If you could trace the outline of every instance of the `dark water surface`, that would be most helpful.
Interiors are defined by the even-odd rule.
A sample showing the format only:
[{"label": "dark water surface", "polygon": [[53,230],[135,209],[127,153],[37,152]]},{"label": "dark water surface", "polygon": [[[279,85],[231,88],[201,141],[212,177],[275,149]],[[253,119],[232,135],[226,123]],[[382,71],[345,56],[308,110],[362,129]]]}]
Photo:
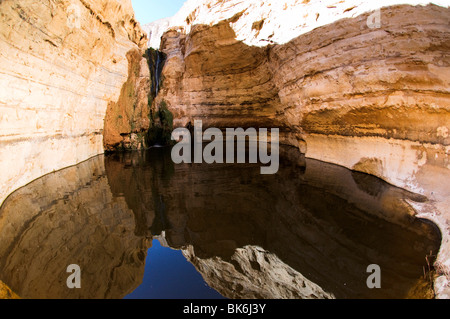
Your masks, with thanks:
[{"label": "dark water surface", "polygon": [[[272,175],[260,175],[260,164],[172,164],[169,148],[155,148],[147,151],[95,157],[81,164],[45,176],[11,194],[0,209],[0,279],[22,298],[312,298],[427,298],[432,296],[428,270],[427,256],[437,255],[440,243],[440,233],[434,225],[414,218],[413,211],[403,199],[423,201],[421,196],[408,193],[371,176],[353,172],[341,167],[306,159],[295,149],[283,146],[279,173]],[[67,265],[78,264],[81,270],[81,289],[67,288]],[[378,264],[381,270],[381,289],[368,289],[366,282],[368,277],[367,266]]]}]

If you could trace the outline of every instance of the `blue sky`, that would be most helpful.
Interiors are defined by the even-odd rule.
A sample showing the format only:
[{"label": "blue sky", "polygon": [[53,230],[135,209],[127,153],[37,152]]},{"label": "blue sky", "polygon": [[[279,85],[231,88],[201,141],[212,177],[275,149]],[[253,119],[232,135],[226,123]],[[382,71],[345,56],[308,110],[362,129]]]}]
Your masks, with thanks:
[{"label": "blue sky", "polygon": [[162,18],[169,17],[173,16],[182,6],[185,0],[167,0],[163,1],[159,0],[132,0],[133,9],[134,9],[136,18],[141,25],[143,25]]}]

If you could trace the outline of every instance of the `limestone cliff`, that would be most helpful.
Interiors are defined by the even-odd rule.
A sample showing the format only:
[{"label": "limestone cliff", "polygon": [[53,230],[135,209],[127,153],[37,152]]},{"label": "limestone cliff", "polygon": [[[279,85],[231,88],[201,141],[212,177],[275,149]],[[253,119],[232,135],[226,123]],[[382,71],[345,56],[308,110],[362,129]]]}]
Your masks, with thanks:
[{"label": "limestone cliff", "polygon": [[[333,163],[377,176],[392,184],[426,196],[428,201],[410,202],[420,216],[435,221],[442,230],[443,244],[436,263],[441,276],[436,283],[438,297],[450,297],[450,192],[447,186],[449,180],[450,124],[449,75],[450,11],[447,1],[385,1],[233,0],[189,0],[175,17],[152,24],[148,29],[153,34],[148,40],[135,20],[130,0],[60,0],[41,2],[2,0],[0,6],[0,164],[2,168],[0,203],[15,189],[51,171],[80,162],[107,149],[144,147],[143,135],[152,125],[152,110],[165,109],[173,115],[173,126],[185,126],[197,119],[204,120],[204,127],[279,127],[283,143],[298,147],[307,157]],[[152,96],[151,75],[143,49],[148,43],[159,48],[167,56],[158,95]]]},{"label": "limestone cliff", "polygon": [[209,285],[226,297],[232,299],[334,299],[333,294],[325,291],[322,288],[288,265],[282,262],[276,255],[257,246],[247,246],[237,249],[231,258],[230,263],[219,258],[201,259],[196,256],[193,247],[190,246],[186,249],[182,251],[184,255],[198,270]]},{"label": "limestone cliff", "polygon": [[0,163],[2,170],[1,178],[0,203],[15,189],[51,171],[72,165],[103,152],[103,133],[105,113],[109,102],[117,102],[123,84],[128,78],[127,51],[140,49],[148,41],[135,19],[130,0],[121,1],[67,0],[47,1],[5,0],[0,2]]},{"label": "limestone cliff", "polygon": [[[450,10],[446,1],[407,1],[408,5],[396,5],[401,1],[248,1],[197,1],[191,0],[170,21],[168,30],[161,38],[160,48],[168,57],[163,71],[164,85],[155,103],[166,102],[173,113],[175,126],[184,126],[196,119],[202,119],[205,127],[278,127],[281,131],[281,142],[298,147],[307,157],[321,160],[377,176],[393,184],[424,195],[429,199],[426,203],[418,204],[412,203],[420,216],[433,220],[439,225],[443,234],[443,245],[437,262],[444,275],[450,268],[450,194],[446,186],[450,177],[449,155],[450,103],[449,95],[450,79],[450,63],[448,59],[450,34]],[[445,287],[449,282],[448,276],[440,281]]]},{"label": "limestone cliff", "polygon": [[150,91],[150,75],[147,60],[143,55],[143,51],[139,49],[134,49],[129,51],[126,55],[128,62],[128,76],[126,81],[121,88],[120,95],[117,101],[109,101],[104,120],[103,144],[106,151],[110,151],[132,149],[140,149],[145,147],[145,132],[150,128],[150,109],[148,99]]}]

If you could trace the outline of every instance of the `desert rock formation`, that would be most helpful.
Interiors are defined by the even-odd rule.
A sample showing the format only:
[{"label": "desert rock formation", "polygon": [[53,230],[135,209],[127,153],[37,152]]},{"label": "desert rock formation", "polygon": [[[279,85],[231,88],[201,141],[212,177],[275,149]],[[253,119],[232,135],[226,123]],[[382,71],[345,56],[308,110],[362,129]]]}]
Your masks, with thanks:
[{"label": "desert rock formation", "polygon": [[[79,162],[110,149],[146,147],[142,137],[151,125],[151,111],[164,104],[173,115],[175,127],[185,126],[197,119],[203,120],[205,127],[278,127],[281,131],[281,142],[298,148],[309,158],[325,161],[376,176],[390,183],[426,197],[427,201],[410,201],[418,216],[432,220],[440,227],[443,239],[436,266],[441,276],[436,280],[436,291],[441,298],[450,297],[450,192],[447,186],[450,179],[449,154],[450,150],[449,75],[450,11],[447,1],[387,1],[329,0],[325,1],[291,0],[281,1],[189,0],[175,17],[157,22],[145,28],[152,36],[147,38],[134,17],[131,1],[93,0],[65,0],[38,2],[5,0],[0,2],[0,163],[2,169],[0,203],[14,190],[47,173]],[[152,71],[144,52],[148,43],[168,56],[161,76],[163,80],[158,96],[151,96]]]},{"label": "desert rock formation", "polygon": [[[433,3],[412,1],[407,5],[397,5],[396,1],[367,2],[355,1],[335,2],[293,1],[286,4],[256,1],[243,4],[236,1],[190,1],[170,22],[170,29],[161,37],[160,48],[168,57],[163,71],[164,85],[154,103],[166,102],[173,113],[175,126],[185,126],[197,119],[203,120],[204,127],[278,127],[281,131],[281,142],[298,147],[308,157],[336,164],[376,176],[392,184],[426,196],[429,200],[423,204],[411,203],[421,217],[431,219],[439,225],[443,234],[443,245],[438,260],[443,275],[450,270],[450,210],[450,194],[446,186],[450,178],[449,155],[450,103],[449,99],[450,65],[448,58],[450,34],[449,5],[438,1]],[[281,19],[276,13],[283,11],[286,17],[299,12],[301,7],[305,14],[297,19]],[[370,22],[376,21],[376,13],[380,16],[379,25]],[[448,284],[448,277],[443,276],[440,282]],[[256,9],[257,2],[262,8]]]},{"label": "desert rock formation", "polygon": [[127,52],[145,47],[147,39],[135,19],[130,0],[120,1],[67,0],[51,1],[5,0],[0,2],[0,84],[0,164],[2,168],[0,202],[12,191],[45,174],[80,162],[103,152],[103,132],[105,115],[108,103],[117,101],[122,87],[128,76]]}]

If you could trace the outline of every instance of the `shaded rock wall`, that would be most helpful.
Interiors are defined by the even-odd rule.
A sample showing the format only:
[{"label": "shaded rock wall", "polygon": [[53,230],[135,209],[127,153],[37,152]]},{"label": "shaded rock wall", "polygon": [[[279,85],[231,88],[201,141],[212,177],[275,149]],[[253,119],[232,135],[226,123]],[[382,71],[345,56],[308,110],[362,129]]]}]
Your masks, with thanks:
[{"label": "shaded rock wall", "polygon": [[150,91],[150,84],[149,80],[150,76],[147,60],[144,56],[144,51],[139,49],[133,49],[127,52],[126,56],[128,60],[128,78],[121,88],[120,95],[117,101],[109,101],[105,116],[103,136],[103,146],[106,151],[111,151],[133,149],[140,149],[146,146],[145,139],[145,135],[151,124],[150,117],[150,108],[148,99]]},{"label": "shaded rock wall", "polygon": [[[164,31],[171,28],[175,28],[187,34],[197,25],[213,25],[225,20],[231,19],[231,25],[238,40],[248,45],[262,47],[272,44],[284,44],[297,37],[324,25],[328,25],[342,19],[353,18],[380,8],[399,4],[424,5],[431,3],[442,6],[447,7],[449,3],[445,0],[410,0],[406,1],[396,0],[383,0],[375,1],[353,0],[338,1],[334,0],[286,0],[282,1],[272,0],[248,0],[244,1],[228,0],[188,0],[178,12],[172,17],[155,21],[142,27],[149,34],[149,46],[159,50]],[[373,19],[368,22],[376,26],[377,20]]]},{"label": "shaded rock wall", "polygon": [[[372,2],[370,8],[348,1],[343,4],[349,7],[335,14],[339,4],[311,2],[309,9],[322,7],[314,22],[310,17],[311,11],[306,11],[304,20],[290,20],[292,31],[277,37],[277,20],[269,16],[278,10],[290,11],[289,7],[275,9],[262,6],[268,14],[266,18],[257,17],[252,10],[238,10],[240,4],[234,1],[196,5],[192,0],[191,5],[196,8],[183,20],[176,16],[171,27],[162,37],[160,48],[169,56],[163,74],[165,79],[163,88],[157,99],[167,101],[170,110],[175,114],[175,126],[185,126],[196,119],[202,119],[205,126],[228,127],[279,127],[281,131],[281,142],[298,147],[308,157],[340,165],[377,176],[390,183],[424,195],[429,199],[427,203],[414,204],[418,214],[434,221],[440,226],[444,239],[438,262],[443,268],[442,274],[448,273],[450,266],[449,220],[450,194],[446,186],[450,177],[449,156],[450,102],[449,98],[450,64],[448,58],[450,34],[449,4],[419,6],[403,5],[384,7],[380,9],[380,26],[367,24],[374,12],[363,13],[365,9],[373,10],[396,2]],[[267,46],[261,45],[265,28],[274,29],[273,42],[263,41]],[[326,21],[320,20],[323,12],[333,12]]]},{"label": "shaded rock wall", "polygon": [[269,71],[268,48],[250,47],[235,39],[236,35],[228,22],[222,22],[212,27],[201,25],[194,26],[189,36],[176,31],[168,31],[164,36],[162,44],[162,51],[167,54],[167,60],[163,71],[164,81],[160,93],[156,99],[156,103],[165,100],[174,116],[174,126],[186,126],[189,122],[193,123],[194,119],[201,119],[205,128],[212,126],[221,128],[232,127],[269,127],[282,125],[275,115],[275,104],[279,102],[275,85],[272,80],[272,75]]},{"label": "shaded rock wall", "polygon": [[48,172],[71,165],[103,152],[102,135],[107,104],[118,99],[122,84],[127,80],[128,70],[127,52],[147,43],[146,37],[135,20],[130,0],[118,1],[67,0],[49,1],[6,0],[0,2],[0,117],[0,164],[2,168],[0,202],[15,189]]}]

